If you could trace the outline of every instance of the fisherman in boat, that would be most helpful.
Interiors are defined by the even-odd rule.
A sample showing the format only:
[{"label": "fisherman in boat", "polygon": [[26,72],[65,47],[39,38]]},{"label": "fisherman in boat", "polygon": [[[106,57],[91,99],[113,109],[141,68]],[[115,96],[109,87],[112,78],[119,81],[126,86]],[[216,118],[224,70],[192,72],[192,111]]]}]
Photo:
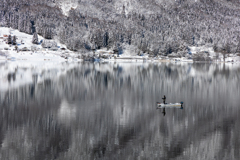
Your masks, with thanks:
[{"label": "fisherman in boat", "polygon": [[165,96],[161,99],[163,99],[163,103],[166,104],[165,102],[166,100],[166,96],[164,95]]}]

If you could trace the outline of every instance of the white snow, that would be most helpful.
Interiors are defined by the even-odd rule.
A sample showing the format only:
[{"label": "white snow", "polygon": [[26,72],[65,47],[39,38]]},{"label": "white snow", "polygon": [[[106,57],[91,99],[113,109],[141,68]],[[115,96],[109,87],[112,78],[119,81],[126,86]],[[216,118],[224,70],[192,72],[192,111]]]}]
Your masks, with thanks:
[{"label": "white snow", "polygon": [[60,1],[59,4],[60,8],[61,8],[64,15],[67,16],[68,16],[70,10],[72,9],[76,9],[78,5],[77,1],[73,1],[63,0],[65,1]]},{"label": "white snow", "polygon": [[201,46],[199,47],[193,46],[189,46],[190,50],[191,50],[192,54],[196,54],[198,52],[204,52],[205,51],[209,53],[211,57],[212,56],[215,56],[215,53],[212,47]]},{"label": "white snow", "polygon": [[[0,27],[0,61],[14,60],[29,61],[33,62],[46,61],[64,62],[65,61],[79,61],[78,56],[77,54],[66,49],[63,51],[59,49],[56,51],[51,51],[50,49],[46,49],[44,48],[40,45],[32,44],[32,39],[33,35],[31,35],[9,28],[4,27]],[[17,37],[17,42],[18,50],[20,50],[24,48],[26,48],[31,51],[17,51],[14,45],[5,44],[8,38],[3,36],[3,35],[7,35],[8,36],[10,33],[12,37],[15,36]],[[57,42],[57,46],[60,48],[66,48],[66,46],[62,44],[58,43]],[[38,35],[38,38],[39,42],[44,39],[42,36]]]},{"label": "white snow", "polygon": [[[189,46],[190,52],[191,52],[193,56],[194,55],[198,54],[200,52],[204,52],[208,53],[210,58],[212,59],[217,62],[224,62],[223,54],[221,53],[214,52],[213,47],[203,46],[195,47],[197,46]],[[230,62],[239,63],[240,61],[240,57],[235,54],[227,54],[225,60],[225,62]],[[217,55],[219,59],[215,60]]]}]

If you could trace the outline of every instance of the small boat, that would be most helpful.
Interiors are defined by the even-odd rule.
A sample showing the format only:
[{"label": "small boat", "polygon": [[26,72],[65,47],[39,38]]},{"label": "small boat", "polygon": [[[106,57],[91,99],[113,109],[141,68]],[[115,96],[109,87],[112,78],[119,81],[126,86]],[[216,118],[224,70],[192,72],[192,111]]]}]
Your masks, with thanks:
[{"label": "small boat", "polygon": [[157,103],[157,108],[176,108],[183,109],[183,102],[177,103],[164,103],[166,104],[158,102]]}]

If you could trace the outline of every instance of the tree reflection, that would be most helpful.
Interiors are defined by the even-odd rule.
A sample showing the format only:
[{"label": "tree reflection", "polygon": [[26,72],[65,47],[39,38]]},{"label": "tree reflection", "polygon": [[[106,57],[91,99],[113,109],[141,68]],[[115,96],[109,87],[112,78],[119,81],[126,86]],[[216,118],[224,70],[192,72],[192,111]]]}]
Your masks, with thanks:
[{"label": "tree reflection", "polygon": [[[239,67],[231,65],[213,64],[169,64],[165,63],[155,64],[114,64],[82,63],[54,80],[54,74],[49,76],[39,84],[39,75],[33,74],[33,83],[5,91],[0,93],[0,140],[1,144],[0,155],[1,159],[150,159],[191,159],[208,157],[206,159],[228,159],[232,157],[239,160],[239,148],[240,144],[239,137],[239,111],[240,81]],[[163,94],[170,95],[167,102],[175,102],[184,101],[184,110],[161,108],[160,115],[156,108],[156,103]],[[15,81],[10,78],[11,83],[18,82],[18,71],[16,71]]]}]

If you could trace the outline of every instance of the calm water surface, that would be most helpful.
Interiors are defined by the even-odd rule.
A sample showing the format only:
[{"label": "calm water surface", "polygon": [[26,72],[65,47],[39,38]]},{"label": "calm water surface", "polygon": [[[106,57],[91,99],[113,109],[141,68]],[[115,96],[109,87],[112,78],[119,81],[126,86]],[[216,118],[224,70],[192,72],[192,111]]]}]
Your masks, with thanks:
[{"label": "calm water surface", "polygon": [[[33,68],[18,68],[10,71],[5,78],[6,85],[15,87],[1,87],[0,98],[0,159],[5,160],[9,159],[18,160],[24,159],[37,160],[52,159],[63,160],[70,159],[74,160],[103,159],[109,160],[118,159],[128,160],[139,159],[214,159],[240,159],[240,66],[231,64],[187,64],[162,63],[156,64],[140,63],[136,64],[130,63],[80,63],[58,75],[55,70],[44,70],[39,73],[33,72]],[[167,98],[166,102],[184,102],[184,109],[178,109],[166,108],[164,116],[162,109],[156,109],[156,102],[160,101],[165,94]],[[28,83],[18,83],[27,75]],[[2,64],[1,67],[8,68],[8,64]]]}]

